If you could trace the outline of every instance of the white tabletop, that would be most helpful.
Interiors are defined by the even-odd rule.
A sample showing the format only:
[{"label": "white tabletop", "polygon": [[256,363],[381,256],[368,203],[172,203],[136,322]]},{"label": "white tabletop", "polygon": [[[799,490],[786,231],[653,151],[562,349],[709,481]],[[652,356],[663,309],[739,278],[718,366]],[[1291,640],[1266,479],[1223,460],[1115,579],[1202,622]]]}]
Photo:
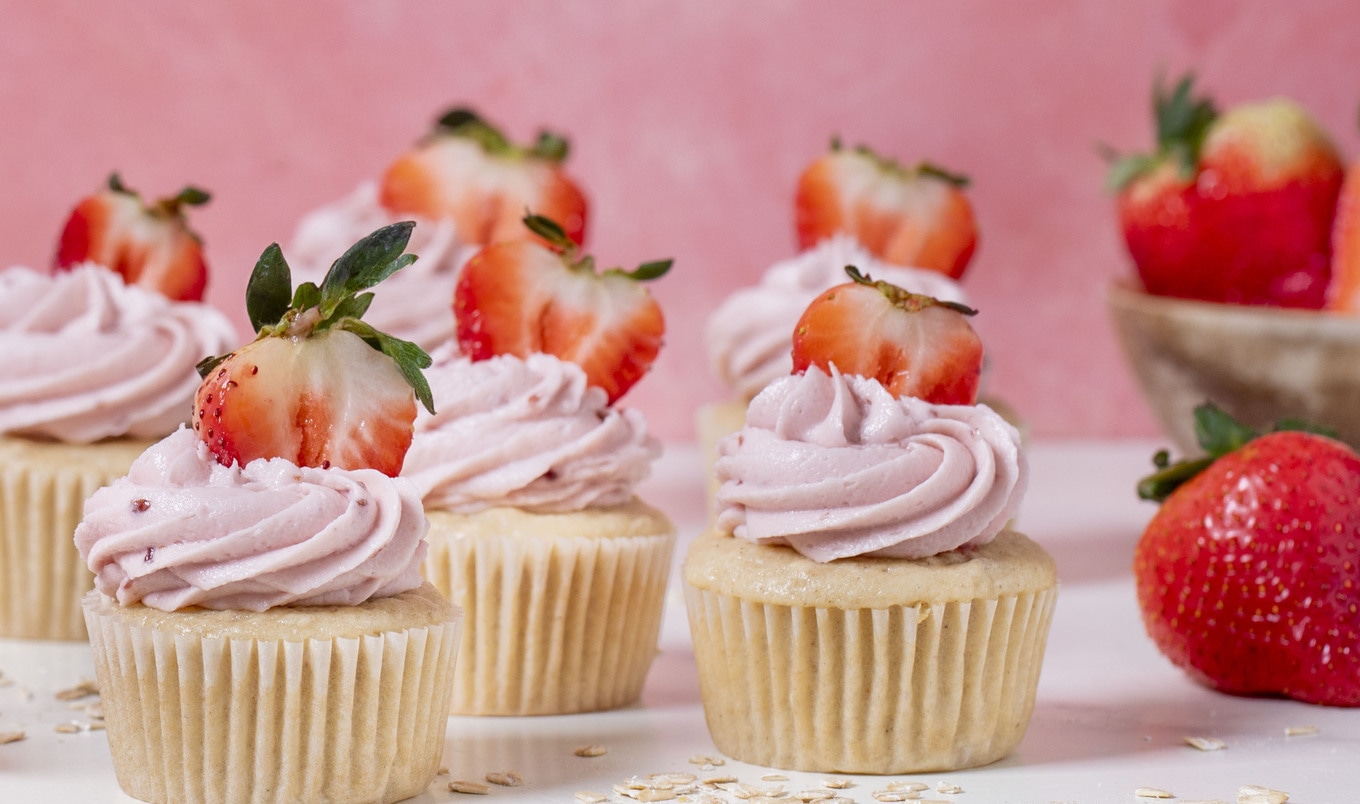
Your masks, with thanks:
[{"label": "white tabletop", "polygon": [[[909,779],[930,785],[923,797],[965,804],[1071,802],[1149,802],[1135,794],[1141,788],[1159,788],[1184,801],[1237,801],[1241,787],[1256,785],[1288,793],[1290,802],[1317,804],[1360,802],[1360,712],[1278,700],[1234,698],[1198,687],[1162,658],[1142,631],[1130,571],[1133,546],[1154,508],[1135,499],[1133,483],[1148,468],[1156,443],[1035,443],[1030,451],[1034,477],[1018,526],[1055,554],[1062,584],[1034,712],[1025,740],[1011,757],[988,767],[910,777],[852,777],[842,796],[867,804],[891,782]],[[763,780],[772,770],[731,761],[709,770],[690,760],[718,755],[706,733],[681,599],[673,584],[657,658],[639,705],[617,712],[540,718],[450,718],[443,760],[449,771],[413,802],[485,801],[572,802],[580,790],[606,794],[610,802],[629,801],[612,790],[633,777],[668,772],[734,776],[745,784],[794,792],[818,788],[827,775],[783,772],[788,781]],[[94,676],[85,645],[0,640],[0,671],[10,683],[0,687],[0,732],[24,731],[25,740],[0,745],[0,802],[131,802],[117,789],[103,731],[58,732],[58,725],[90,723],[82,702],[56,701],[55,694]],[[705,523],[704,502],[697,451],[672,448],[641,494],[671,515],[681,530],[680,551]],[[516,769],[524,778],[520,787],[493,787],[486,798],[447,791],[452,779],[483,781],[487,773]],[[1215,737],[1227,747],[1209,752],[1187,745],[1185,737]],[[577,757],[576,748],[598,744],[606,753],[594,758]],[[716,794],[716,801],[741,802],[731,789]],[[1313,734],[1288,736],[1292,727],[1316,727]],[[962,792],[938,793],[941,784],[958,786]]]}]

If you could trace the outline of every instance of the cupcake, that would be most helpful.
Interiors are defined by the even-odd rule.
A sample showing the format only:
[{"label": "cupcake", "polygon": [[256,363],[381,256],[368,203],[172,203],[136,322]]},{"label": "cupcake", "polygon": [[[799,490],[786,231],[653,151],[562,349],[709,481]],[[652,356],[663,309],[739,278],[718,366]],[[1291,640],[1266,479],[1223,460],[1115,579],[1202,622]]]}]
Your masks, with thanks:
[{"label": "cupcake", "polygon": [[563,714],[621,707],[637,700],[656,650],[675,531],[667,516],[638,499],[633,491],[661,450],[639,413],[613,404],[647,369],[660,347],[663,323],[659,307],[638,281],[663,274],[670,262],[650,264],[629,275],[617,269],[601,273],[550,220],[530,217],[528,221],[556,250],[525,239],[488,247],[467,264],[456,291],[459,341],[440,351],[428,373],[438,414],[420,413],[403,472],[420,490],[431,525],[425,576],[467,613],[452,699],[452,713],[485,715]]},{"label": "cupcake", "polygon": [[483,245],[525,235],[520,219],[529,208],[562,222],[570,237],[578,244],[585,240],[586,200],[577,185],[562,169],[568,154],[568,140],[549,131],[541,131],[532,146],[512,143],[500,130],[464,107],[443,114],[428,137],[401,155],[386,170],[380,181],[363,182],[351,193],[304,216],[286,253],[301,277],[318,281],[334,259],[355,240],[379,227],[409,218],[419,222],[409,247],[418,261],[382,285],[366,318],[376,327],[432,350],[453,336],[453,318],[449,303],[460,267]]},{"label": "cupcake", "polygon": [[54,274],[15,265],[0,273],[0,347],[9,365],[0,383],[0,547],[6,558],[0,566],[0,637],[83,640],[86,634],[79,602],[92,580],[70,541],[85,499],[95,490],[123,474],[142,450],[186,421],[198,380],[194,365],[205,356],[234,346],[238,339],[226,316],[199,301],[206,277],[199,240],[188,230],[181,207],[206,201],[206,194],[191,188],[172,198],[147,206],[114,176],[106,189],[80,202],[62,234]]},{"label": "cupcake", "polygon": [[400,224],[377,231],[341,257],[321,287],[305,284],[292,294],[288,268],[276,246],[266,251],[250,280],[247,306],[260,337],[227,357],[205,361],[206,376],[194,398],[193,429],[181,428],[148,449],[123,477],[90,497],[74,541],[96,579],[84,602],[115,772],[122,790],[136,798],[156,802],[253,801],[391,802],[417,795],[432,782],[441,761],[460,614],[420,576],[427,525],[415,487],[396,474],[410,440],[417,398],[430,400],[420,370],[429,358],[413,344],[388,337],[360,321],[367,288],[410,261],[401,255],[411,224]]},{"label": "cupcake", "polygon": [[917,293],[965,304],[967,300],[958,283],[976,250],[977,232],[971,206],[963,190],[968,180],[926,163],[908,169],[862,146],[847,150],[834,140],[830,151],[814,160],[800,176],[795,197],[795,225],[800,253],[770,266],[756,285],[736,291],[711,313],[703,333],[713,372],[730,391],[726,400],[701,406],[695,419],[698,437],[707,467],[712,468],[717,440],[741,428],[747,404],[768,383],[790,372],[789,335],[800,314],[820,293],[844,280],[844,266],[855,265],[867,274]]},{"label": "cupcake", "polygon": [[751,402],[743,429],[720,442],[716,523],[689,547],[682,573],[706,722],[717,748],[740,761],[802,771],[889,774],[950,770],[990,763],[1012,752],[1028,726],[1056,593],[1056,572],[1051,556],[1008,525],[1021,501],[1029,474],[1016,429],[986,406],[975,404],[982,348],[960,309],[851,272],[853,282],[833,288],[808,307],[793,339],[794,373],[767,385]]}]

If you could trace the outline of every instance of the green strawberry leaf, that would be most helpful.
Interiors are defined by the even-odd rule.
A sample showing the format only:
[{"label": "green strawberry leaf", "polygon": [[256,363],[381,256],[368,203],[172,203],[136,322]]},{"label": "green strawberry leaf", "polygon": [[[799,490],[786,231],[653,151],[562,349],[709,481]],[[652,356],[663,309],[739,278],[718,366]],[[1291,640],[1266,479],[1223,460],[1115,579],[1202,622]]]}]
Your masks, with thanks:
[{"label": "green strawberry leaf", "polygon": [[358,241],[333,263],[321,285],[321,311],[324,318],[330,318],[336,305],[345,297],[374,286],[413,261],[415,256],[403,254],[415,225],[413,221],[404,221],[385,226]]},{"label": "green strawberry leaf", "polygon": [[550,244],[559,248],[564,251],[570,251],[576,247],[574,242],[569,238],[560,224],[547,216],[529,213],[526,214],[522,221],[530,231],[542,238]]},{"label": "green strawberry leaf", "polygon": [[548,130],[539,131],[537,140],[528,153],[533,156],[554,163],[560,163],[566,160],[569,153],[569,141],[564,137]]},{"label": "green strawberry leaf", "polygon": [[607,273],[616,273],[621,274],[636,281],[649,281],[657,279],[665,275],[673,265],[673,259],[664,259],[655,261],[650,261],[631,271],[626,271],[620,268],[610,269]]},{"label": "green strawberry leaf", "polygon": [[245,294],[248,317],[254,331],[258,333],[266,326],[279,323],[290,308],[291,272],[279,245],[274,243],[264,250],[256,264],[248,281]]},{"label": "green strawberry leaf", "polygon": [[299,311],[309,309],[320,305],[322,298],[321,290],[315,283],[308,281],[300,284],[295,290],[290,308]]}]

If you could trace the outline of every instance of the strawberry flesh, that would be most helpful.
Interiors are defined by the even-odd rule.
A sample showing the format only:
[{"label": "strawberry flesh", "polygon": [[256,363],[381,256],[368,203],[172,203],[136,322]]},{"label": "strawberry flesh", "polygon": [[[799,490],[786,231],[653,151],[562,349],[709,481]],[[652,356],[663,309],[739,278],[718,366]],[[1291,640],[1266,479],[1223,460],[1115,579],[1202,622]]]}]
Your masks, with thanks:
[{"label": "strawberry flesh", "polygon": [[884,282],[862,282],[857,280],[830,289],[809,305],[793,331],[792,352],[795,374],[815,365],[828,373],[832,364],[841,372],[876,379],[896,397],[910,396],[938,404],[974,405],[980,383],[983,345],[966,318],[973,311],[908,292]]}]

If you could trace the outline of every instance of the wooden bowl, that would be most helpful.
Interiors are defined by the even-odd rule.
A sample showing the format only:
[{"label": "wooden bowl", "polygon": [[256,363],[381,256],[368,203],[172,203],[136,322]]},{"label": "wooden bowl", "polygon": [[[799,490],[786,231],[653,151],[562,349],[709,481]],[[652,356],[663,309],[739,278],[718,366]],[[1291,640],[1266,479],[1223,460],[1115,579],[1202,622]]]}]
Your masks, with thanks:
[{"label": "wooden bowl", "polygon": [[1208,399],[1248,425],[1263,429],[1282,419],[1295,418],[1332,428],[1341,439],[1360,449],[1360,318],[1326,312],[1209,303],[1150,295],[1135,282],[1115,282],[1109,290],[1108,305],[1121,345],[1149,404],[1170,437],[1185,455],[1202,454],[1194,433],[1192,410]]}]

